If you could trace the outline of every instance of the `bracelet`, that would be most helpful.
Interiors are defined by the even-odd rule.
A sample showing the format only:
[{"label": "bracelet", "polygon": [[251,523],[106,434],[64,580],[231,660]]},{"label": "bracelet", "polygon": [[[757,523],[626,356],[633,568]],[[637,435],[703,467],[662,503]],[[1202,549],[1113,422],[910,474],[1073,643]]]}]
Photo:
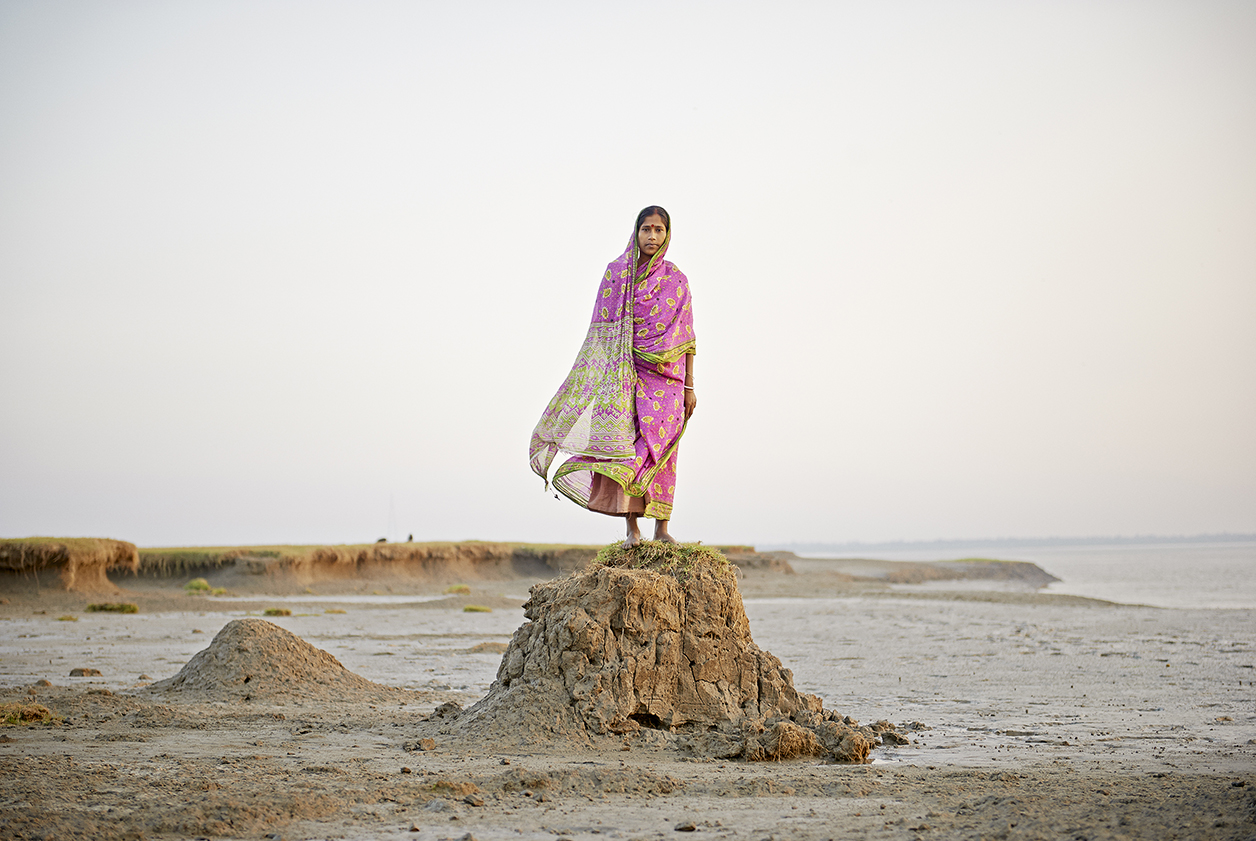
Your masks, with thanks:
[{"label": "bracelet", "polygon": [[687,390],[694,390],[694,387],[689,385],[684,385],[683,388]]}]

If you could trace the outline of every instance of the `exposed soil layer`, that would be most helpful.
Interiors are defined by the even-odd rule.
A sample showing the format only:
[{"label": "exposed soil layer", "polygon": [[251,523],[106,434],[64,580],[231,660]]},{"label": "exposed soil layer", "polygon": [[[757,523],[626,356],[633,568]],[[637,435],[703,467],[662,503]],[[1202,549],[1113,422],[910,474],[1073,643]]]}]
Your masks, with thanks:
[{"label": "exposed soil layer", "polygon": [[139,566],[139,555],[136,545],[124,541],[102,538],[72,538],[68,539],[35,537],[23,539],[0,539],[0,591],[49,588],[82,593],[117,593],[119,588],[106,576],[109,571],[135,572]]},{"label": "exposed soil layer", "polygon": [[245,590],[299,588],[317,584],[352,585],[373,581],[406,581],[422,583],[441,583],[545,577],[584,566],[596,553],[595,547],[565,546],[537,546],[503,543],[468,542],[464,543],[384,543],[336,546],[226,547],[198,549],[141,549],[137,575],[148,577],[204,577],[213,585]]}]

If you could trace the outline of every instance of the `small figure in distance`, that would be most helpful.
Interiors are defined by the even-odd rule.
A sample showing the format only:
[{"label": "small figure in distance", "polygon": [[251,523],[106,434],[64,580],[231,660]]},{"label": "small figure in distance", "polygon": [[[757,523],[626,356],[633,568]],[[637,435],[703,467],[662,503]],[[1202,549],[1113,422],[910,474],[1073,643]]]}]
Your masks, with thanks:
[{"label": "small figure in distance", "polygon": [[638,520],[642,515],[656,520],[653,539],[676,544],[668,529],[674,498],[678,444],[697,405],[693,382],[696,347],[690,291],[686,275],[664,258],[670,242],[671,222],[666,209],[651,205],[639,213],[626,251],[608,266],[602,278],[587,336],[570,374],[550,402],[532,434],[529,453],[532,470],[546,480],[553,460],[560,451],[573,455],[556,469],[552,481],[554,488],[578,504],[604,514],[626,518],[627,534],[622,547],[631,549],[642,540]]},{"label": "small figure in distance", "polygon": [[413,535],[412,533],[408,535],[406,543],[407,542],[413,542]]}]

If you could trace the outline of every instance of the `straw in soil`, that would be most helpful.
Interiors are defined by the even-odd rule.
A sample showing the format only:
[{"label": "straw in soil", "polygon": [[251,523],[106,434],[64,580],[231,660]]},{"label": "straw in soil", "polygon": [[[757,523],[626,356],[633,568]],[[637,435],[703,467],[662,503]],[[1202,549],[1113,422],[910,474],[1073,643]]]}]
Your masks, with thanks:
[{"label": "straw in soil", "polygon": [[5,703],[0,705],[0,726],[31,725],[39,724],[58,725],[64,721],[63,717],[54,714],[45,706],[35,703]]},{"label": "straw in soil", "polygon": [[97,603],[87,605],[85,609],[88,612],[134,613],[138,613],[138,606],[133,603]]},{"label": "straw in soil", "polygon": [[731,568],[724,554],[717,549],[696,543],[669,543],[651,540],[641,542],[629,549],[624,549],[620,543],[612,543],[600,550],[591,565],[633,569],[651,570],[683,580],[696,565],[703,564],[716,567]]}]

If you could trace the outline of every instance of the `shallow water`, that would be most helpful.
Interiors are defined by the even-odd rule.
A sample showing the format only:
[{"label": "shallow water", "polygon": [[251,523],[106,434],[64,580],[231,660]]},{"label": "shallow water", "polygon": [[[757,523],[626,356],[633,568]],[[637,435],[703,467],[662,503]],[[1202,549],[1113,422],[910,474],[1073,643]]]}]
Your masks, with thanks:
[{"label": "shallow water", "polygon": [[[1045,592],[1084,596],[1122,603],[1179,608],[1256,609],[1256,541],[1217,542],[1205,543],[1167,543],[1034,546],[978,544],[970,546],[954,545],[902,549],[867,547],[855,553],[807,553],[804,557],[873,557],[886,560],[911,561],[951,560],[966,557],[983,557],[1033,562],[1062,580],[1046,587]],[[932,582],[903,588],[921,590],[968,589],[1018,589],[1015,583],[981,582]]]},{"label": "shallow water", "polygon": [[1233,608],[1256,609],[1256,542],[1187,545],[1171,544],[1059,547],[1048,550],[1029,550],[1024,556],[1063,580],[1048,587],[1046,591],[1088,596],[1114,601],[1177,608]]}]

